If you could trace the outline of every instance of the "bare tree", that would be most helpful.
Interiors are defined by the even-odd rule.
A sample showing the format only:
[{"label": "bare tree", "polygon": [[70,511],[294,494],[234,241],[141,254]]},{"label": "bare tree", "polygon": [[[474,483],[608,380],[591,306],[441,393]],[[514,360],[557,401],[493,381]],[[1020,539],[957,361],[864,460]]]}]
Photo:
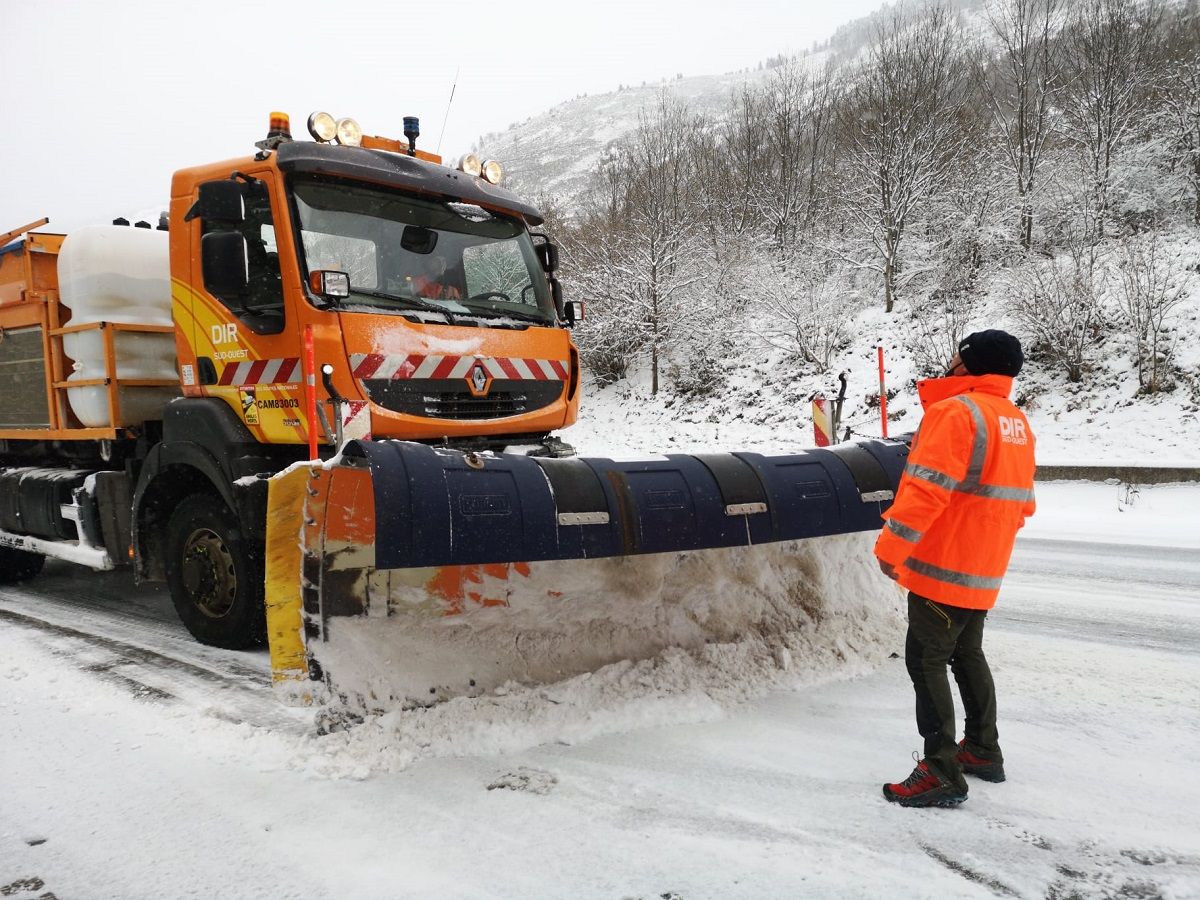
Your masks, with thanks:
[{"label": "bare tree", "polygon": [[1190,275],[1174,261],[1162,255],[1157,231],[1151,231],[1140,243],[1129,243],[1119,264],[1121,283],[1119,303],[1132,339],[1141,393],[1151,394],[1173,387],[1171,364],[1174,342],[1169,324],[1172,313],[1186,298],[1190,289]]},{"label": "bare tree", "polygon": [[1063,97],[1067,136],[1081,152],[1094,196],[1095,217],[1093,240],[1104,237],[1109,211],[1109,192],[1115,155],[1143,118],[1154,79],[1161,14],[1153,1],[1142,3],[1135,0],[1083,0],[1064,34],[1066,75]]},{"label": "bare tree", "polygon": [[927,377],[943,375],[948,362],[958,350],[959,343],[966,334],[974,309],[971,294],[936,289],[926,298],[914,305],[912,319],[906,326],[905,343],[911,351],[919,373]]},{"label": "bare tree", "polygon": [[619,148],[611,147],[601,158],[593,175],[580,222],[573,228],[565,228],[559,234],[563,247],[561,275],[565,286],[587,303],[587,317],[575,330],[574,338],[580,349],[582,363],[603,386],[624,378],[641,346],[641,338],[636,322],[632,321],[626,298],[634,285],[623,262],[631,239],[626,220],[629,162]]},{"label": "bare tree", "polygon": [[1191,0],[1172,23],[1167,36],[1168,67],[1163,79],[1161,93],[1174,163],[1182,173],[1191,192],[1191,216],[1193,224],[1200,225],[1200,11],[1195,0]]},{"label": "bare tree", "polygon": [[702,178],[709,188],[701,193],[700,201],[713,219],[721,223],[731,233],[739,236],[760,226],[755,205],[755,187],[766,165],[767,124],[762,94],[750,86],[744,86],[732,99],[722,128],[716,124],[711,131],[711,139],[701,143],[699,157]]},{"label": "bare tree", "polygon": [[[977,297],[976,286],[982,266],[985,240],[983,222],[987,209],[988,191],[978,189],[970,193],[976,203],[966,216],[959,215],[954,218],[955,227],[941,253],[941,260],[934,289],[913,301],[911,320],[904,326],[905,342],[911,351],[919,371],[926,376],[943,374],[947,361],[952,358],[974,315]],[[974,179],[969,179],[966,186],[979,183]],[[960,191],[960,198],[969,192]]]},{"label": "bare tree", "polygon": [[758,242],[763,227],[755,206],[757,195],[755,187],[765,166],[766,125],[761,94],[750,87],[733,94],[724,122],[704,123],[704,136],[693,148],[695,176],[703,188],[695,192],[695,210],[705,223],[710,247],[721,279],[712,286],[716,292],[738,298],[737,273],[749,247]]},{"label": "bare tree", "polygon": [[711,314],[710,295],[703,289],[719,280],[696,199],[699,185],[695,169],[695,148],[704,134],[703,124],[689,113],[686,107],[664,92],[653,109],[642,113],[636,134],[625,148],[620,162],[610,162],[603,182],[603,201],[574,244],[579,261],[575,285],[599,306],[609,327],[616,330],[623,345],[643,348],[650,356],[652,393],[658,393],[664,353],[677,342],[706,336]]},{"label": "bare tree", "polygon": [[934,6],[914,19],[895,13],[878,27],[875,41],[849,89],[845,112],[849,118],[848,176],[842,182],[844,205],[850,219],[874,251],[869,258],[851,259],[857,266],[877,272],[881,276],[886,311],[891,312],[904,278],[901,272],[901,245],[916,208],[942,188],[964,142],[954,122],[966,96],[967,81],[962,76],[959,28],[946,7]]},{"label": "bare tree", "polygon": [[1013,177],[1019,211],[1018,234],[1021,245],[1027,250],[1031,246],[1034,215],[1031,196],[1038,184],[1038,169],[1052,131],[1051,101],[1058,88],[1056,52],[1059,44],[1055,41],[1063,0],[998,0],[984,8],[991,31],[1001,48],[997,64],[977,68],[983,95],[995,127],[1002,136],[1001,149]]},{"label": "bare tree", "polygon": [[858,307],[841,267],[836,264],[811,263],[797,259],[787,260],[771,250],[762,254],[754,282],[757,303],[753,329],[758,338],[768,346],[782,349],[817,373],[828,370],[838,349],[844,346],[850,337],[850,326]]},{"label": "bare tree", "polygon": [[761,91],[757,105],[766,124],[761,167],[754,182],[753,203],[758,220],[766,226],[778,253],[789,254],[795,250],[800,235],[808,230],[818,215],[818,199],[823,174],[828,166],[833,122],[837,99],[837,85],[832,64],[814,74],[803,62],[793,58],[773,69],[771,78]]}]

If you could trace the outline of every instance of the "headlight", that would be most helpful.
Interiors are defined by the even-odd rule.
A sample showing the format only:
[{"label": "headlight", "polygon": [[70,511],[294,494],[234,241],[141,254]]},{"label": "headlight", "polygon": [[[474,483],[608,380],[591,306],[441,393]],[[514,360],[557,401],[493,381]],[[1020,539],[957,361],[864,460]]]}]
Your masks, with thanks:
[{"label": "headlight", "polygon": [[494,185],[499,184],[504,175],[504,170],[502,165],[498,162],[494,160],[487,160],[482,165],[482,176],[485,180]]},{"label": "headlight", "polygon": [[360,146],[362,139],[362,131],[360,125],[353,119],[348,117],[337,120],[336,127],[336,135],[339,143],[346,146]]},{"label": "headlight", "polygon": [[312,112],[308,119],[308,130],[315,140],[325,143],[332,141],[337,135],[338,129],[337,122],[331,114],[322,111]]},{"label": "headlight", "polygon": [[482,165],[479,157],[469,152],[460,158],[457,168],[464,173],[474,177],[479,177],[481,173]]}]

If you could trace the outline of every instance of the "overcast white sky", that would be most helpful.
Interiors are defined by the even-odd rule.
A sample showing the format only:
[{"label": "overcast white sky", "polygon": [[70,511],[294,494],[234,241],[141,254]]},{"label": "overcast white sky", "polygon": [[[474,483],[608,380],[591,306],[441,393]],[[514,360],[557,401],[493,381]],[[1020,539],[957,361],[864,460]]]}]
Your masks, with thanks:
[{"label": "overcast white sky", "polygon": [[434,150],[457,69],[458,89],[441,149],[448,157],[466,151],[477,138],[585,92],[594,94],[675,75],[719,74],[750,66],[772,55],[799,51],[881,4],[879,0],[788,0],[597,2],[487,3],[470,0],[428,3],[373,0],[204,0],[179,4],[168,0],[59,0],[53,3],[0,0],[0,21],[6,38],[0,54],[0,180],[0,233],[46,214],[60,231],[167,203],[170,174],[177,168],[243,155],[264,135],[269,111],[279,109],[291,114],[294,133],[305,134],[306,115],[317,108],[357,118],[367,133],[401,138],[403,115],[418,115],[422,122],[421,147]]}]

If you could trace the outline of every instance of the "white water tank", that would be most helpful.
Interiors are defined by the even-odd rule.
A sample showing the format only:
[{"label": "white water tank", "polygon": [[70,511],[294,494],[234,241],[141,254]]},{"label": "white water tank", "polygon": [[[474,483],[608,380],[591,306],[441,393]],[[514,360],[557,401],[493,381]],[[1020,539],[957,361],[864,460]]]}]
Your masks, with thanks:
[{"label": "white water tank", "polygon": [[[75,231],[64,240],[58,259],[60,301],[72,311],[68,326],[103,322],[125,324],[172,325],[172,309],[168,233],[161,231],[121,226],[92,226]],[[68,387],[69,405],[82,424],[89,427],[130,426],[162,417],[162,409],[169,400],[178,395],[174,334],[114,333],[117,379],[169,379],[176,385],[168,387],[121,387],[119,394],[119,421],[111,423],[105,386]],[[106,377],[103,331],[97,329],[63,335],[64,353],[74,361],[74,370],[67,380],[72,382]]]}]

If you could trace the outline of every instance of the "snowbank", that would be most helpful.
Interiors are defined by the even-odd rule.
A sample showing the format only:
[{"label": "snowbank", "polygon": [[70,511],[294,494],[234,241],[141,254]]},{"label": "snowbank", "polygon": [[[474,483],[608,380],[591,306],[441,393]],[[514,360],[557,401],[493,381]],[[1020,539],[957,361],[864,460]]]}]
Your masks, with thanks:
[{"label": "snowbank", "polygon": [[[317,657],[353,706],[409,706],[369,717],[362,723],[321,739],[324,758],[313,763],[323,774],[356,776],[401,769],[420,758],[508,753],[548,743],[571,743],[643,726],[706,721],[724,716],[731,705],[774,689],[867,671],[896,646],[903,629],[900,591],[879,576],[871,551],[873,534],[855,534],[758,548],[589,562],[574,578],[561,578],[571,565],[559,563],[534,575],[531,587],[507,609],[486,609],[431,622],[412,616],[334,622],[330,643],[319,648]],[[461,696],[427,708],[412,706],[411,698],[474,671],[479,696]],[[513,673],[534,685],[502,680],[497,672]],[[545,598],[547,584],[556,584],[563,597]]]}]

